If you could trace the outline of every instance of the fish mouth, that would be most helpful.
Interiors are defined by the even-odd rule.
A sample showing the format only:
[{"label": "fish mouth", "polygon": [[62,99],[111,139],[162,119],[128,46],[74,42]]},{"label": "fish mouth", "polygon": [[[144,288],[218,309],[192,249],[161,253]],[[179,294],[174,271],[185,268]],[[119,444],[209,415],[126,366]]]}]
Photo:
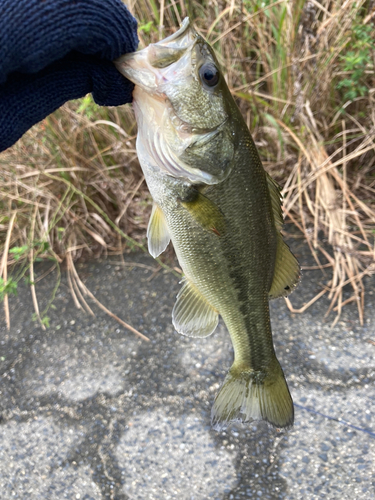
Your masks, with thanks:
[{"label": "fish mouth", "polygon": [[[163,94],[163,88],[168,82],[181,76],[187,76],[191,67],[188,60],[196,42],[200,38],[190,23],[188,16],[183,21],[179,30],[168,37],[139,51],[123,55],[113,62],[117,68],[125,77],[151,94]],[[172,63],[179,61],[182,58],[186,59],[178,65],[178,68],[171,68]]]}]

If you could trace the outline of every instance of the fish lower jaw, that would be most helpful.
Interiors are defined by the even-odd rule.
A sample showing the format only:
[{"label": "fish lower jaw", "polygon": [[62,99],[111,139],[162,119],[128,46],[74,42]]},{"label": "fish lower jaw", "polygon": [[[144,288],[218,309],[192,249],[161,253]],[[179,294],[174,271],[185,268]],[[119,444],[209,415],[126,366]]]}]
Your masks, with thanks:
[{"label": "fish lower jaw", "polygon": [[175,130],[178,134],[186,135],[193,134],[195,130],[192,126],[178,117],[177,113],[171,103],[167,99],[166,104],[168,115],[168,117],[173,126]]},{"label": "fish lower jaw", "polygon": [[185,134],[206,135],[213,132],[217,131],[218,127],[208,128],[201,128],[190,124],[182,120],[177,114],[177,113],[171,104],[169,102],[168,109],[168,115],[169,119],[172,123],[177,133],[181,134]]},{"label": "fish lower jaw", "polygon": [[147,87],[139,84],[136,84],[133,93],[133,100],[139,102],[141,102],[147,98],[148,99],[152,98],[154,100],[162,103],[166,103],[167,102],[167,98],[165,94],[160,92],[154,91]]}]

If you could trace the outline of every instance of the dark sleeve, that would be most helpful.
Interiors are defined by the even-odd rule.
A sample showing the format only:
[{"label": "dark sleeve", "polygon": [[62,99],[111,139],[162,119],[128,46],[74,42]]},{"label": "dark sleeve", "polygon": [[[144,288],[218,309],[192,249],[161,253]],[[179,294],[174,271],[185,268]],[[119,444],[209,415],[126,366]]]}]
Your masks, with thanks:
[{"label": "dark sleeve", "polygon": [[69,100],[81,97],[91,92],[96,102],[101,105],[118,105],[130,102],[133,85],[118,72],[111,61],[123,54],[136,50],[138,42],[136,31],[137,25],[135,20],[120,0],[0,0],[0,151],[13,144],[29,128]]}]

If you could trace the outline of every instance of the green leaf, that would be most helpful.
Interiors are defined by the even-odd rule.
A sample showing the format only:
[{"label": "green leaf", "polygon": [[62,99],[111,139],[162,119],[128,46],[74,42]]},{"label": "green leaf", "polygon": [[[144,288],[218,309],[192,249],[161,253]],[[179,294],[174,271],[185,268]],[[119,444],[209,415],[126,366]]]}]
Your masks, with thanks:
[{"label": "green leaf", "polygon": [[45,317],[41,318],[41,323],[47,327],[48,329],[50,326],[50,318],[47,316],[43,316]]},{"label": "green leaf", "polygon": [[17,282],[10,278],[5,282],[4,283],[4,278],[0,277],[0,300],[4,300],[5,295],[17,295]]},{"label": "green leaf", "polygon": [[25,246],[18,247],[14,247],[9,250],[9,254],[10,253],[13,255],[14,259],[18,261],[24,254],[28,252],[29,248],[27,245],[23,245]]},{"label": "green leaf", "polygon": [[149,33],[153,25],[153,21],[149,21],[148,23],[141,25],[138,28],[139,31],[142,31],[147,34]]}]

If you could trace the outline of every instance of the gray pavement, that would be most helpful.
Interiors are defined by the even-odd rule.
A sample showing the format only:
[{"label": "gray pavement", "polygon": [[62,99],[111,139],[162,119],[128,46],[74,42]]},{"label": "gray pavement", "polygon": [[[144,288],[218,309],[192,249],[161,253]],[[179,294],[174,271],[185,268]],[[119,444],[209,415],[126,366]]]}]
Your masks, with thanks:
[{"label": "gray pavement", "polygon": [[[156,262],[144,254],[125,255],[126,266],[112,260],[79,264],[78,272],[90,290],[111,310],[150,338],[150,343],[140,340],[94,306],[96,318],[75,309],[65,278],[56,296],[49,329],[43,332],[32,320],[32,299],[28,289],[22,286],[18,297],[10,299],[12,328],[8,333],[0,314],[0,499],[39,499],[193,500],[270,499],[375,499],[375,279],[369,278],[365,326],[359,325],[355,306],[347,306],[338,324],[331,330],[332,316],[324,318],[328,302],[324,297],[302,315],[291,315],[283,300],[271,302],[272,322],[277,353],[286,374],[296,407],[295,427],[289,432],[277,432],[261,422],[245,426],[235,425],[220,434],[210,429],[210,411],[214,396],[231,364],[233,354],[230,339],[222,323],[213,336],[203,339],[184,338],[174,332],[171,322],[171,312],[179,286],[177,277],[161,271],[155,275]],[[296,307],[308,300],[319,290],[320,271],[305,271],[301,285],[290,298]],[[38,283],[37,292],[43,308],[53,289],[52,275]],[[310,257],[296,239],[290,244],[302,263],[307,263]],[[41,275],[46,268],[42,265],[37,270]]]}]

